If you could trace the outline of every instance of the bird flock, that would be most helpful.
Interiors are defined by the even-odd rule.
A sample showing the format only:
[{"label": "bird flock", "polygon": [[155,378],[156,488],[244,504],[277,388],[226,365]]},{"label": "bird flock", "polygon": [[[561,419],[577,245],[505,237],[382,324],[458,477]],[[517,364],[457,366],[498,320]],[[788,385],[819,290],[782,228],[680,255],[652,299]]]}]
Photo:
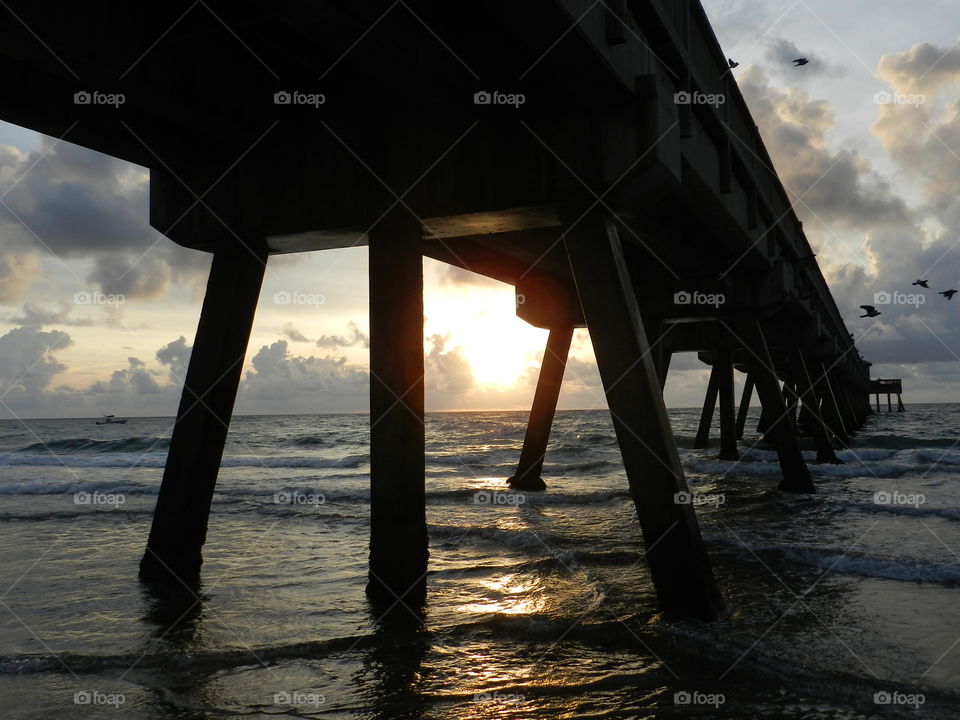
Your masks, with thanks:
[{"label": "bird flock", "polygon": [[[805,57],[801,57],[793,60],[794,67],[801,67],[810,63],[809,59]],[[730,70],[734,69],[739,67],[740,63],[728,57],[728,65]]]},{"label": "bird flock", "polygon": [[[860,308],[864,310],[864,315],[858,316],[861,318],[873,318],[883,314],[872,305],[861,305]],[[948,289],[937,293],[949,301],[958,293],[958,289]],[[912,286],[918,286],[925,289],[929,289],[929,281],[924,279],[919,279],[912,283]]]}]

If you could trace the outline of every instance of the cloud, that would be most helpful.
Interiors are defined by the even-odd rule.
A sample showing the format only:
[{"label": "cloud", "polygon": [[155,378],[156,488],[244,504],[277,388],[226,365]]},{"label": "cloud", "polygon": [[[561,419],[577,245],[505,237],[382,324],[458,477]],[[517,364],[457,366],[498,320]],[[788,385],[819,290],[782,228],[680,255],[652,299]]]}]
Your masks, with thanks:
[{"label": "cloud", "polygon": [[[960,214],[954,208],[954,199],[960,191],[960,161],[943,162],[945,153],[922,125],[936,122],[924,108],[878,105],[880,118],[873,130],[899,169],[932,178],[925,186],[926,204],[912,208],[855,148],[834,148],[829,137],[836,123],[831,105],[800,90],[775,87],[761,70],[753,68],[741,77],[741,86],[775,165],[792,198],[841,313],[867,359],[880,364],[946,361],[952,353],[960,354],[960,330],[956,329],[954,309],[935,293],[958,282],[956,238],[960,237]],[[878,293],[899,294],[899,299],[920,292],[923,302],[882,305],[878,320],[861,320],[860,304],[878,304]],[[928,274],[932,290],[922,291],[910,283]],[[934,216],[944,225],[945,231],[932,231],[924,222]],[[960,127],[949,127],[941,132],[948,137]],[[944,122],[956,125],[955,117]]]},{"label": "cloud", "polygon": [[282,330],[285,336],[290,340],[294,342],[307,343],[312,341],[294,327],[292,323],[287,323],[283,326]]},{"label": "cloud", "polygon": [[42,402],[43,394],[49,387],[54,377],[63,372],[67,367],[55,357],[55,353],[72,345],[73,341],[67,333],[58,330],[44,331],[37,328],[21,327],[10,330],[0,338],[0,395],[6,405],[30,408]]},{"label": "cloud", "polygon": [[96,285],[106,294],[122,294],[130,298],[153,298],[165,293],[173,279],[194,283],[202,277],[202,263],[196,263],[197,253],[177,246],[149,226],[149,171],[112,157],[65,142],[43,137],[39,149],[25,153],[9,146],[0,146],[0,185],[4,193],[4,207],[0,213],[0,240],[6,248],[0,259],[0,279],[9,276],[22,278],[16,287],[1,282],[0,301],[18,300],[36,273],[39,257],[52,255],[63,260],[86,259],[93,263],[86,278],[77,278],[77,291],[85,285]]},{"label": "cloud", "polygon": [[[128,357],[128,368],[113,372],[109,381],[101,381],[93,383],[89,388],[89,392],[95,395],[120,396],[131,394],[137,396],[161,394],[162,390],[154,378],[154,373],[147,370],[144,362],[134,357]],[[107,402],[116,402],[119,398],[115,397]]]},{"label": "cloud", "polygon": [[177,340],[171,342],[156,351],[155,357],[160,363],[169,367],[171,380],[176,383],[183,383],[185,378],[188,365],[192,350],[192,346],[188,346],[184,336],[180,336]]},{"label": "cloud", "polygon": [[944,48],[928,43],[921,43],[904,52],[882,56],[878,64],[877,75],[886,81],[894,88],[903,92],[935,92],[945,84],[956,81],[960,76],[960,48],[955,44],[949,47]]},{"label": "cloud", "polygon": [[37,256],[24,252],[5,252],[0,253],[0,303],[8,303],[23,299],[39,272],[40,262]]},{"label": "cloud", "polygon": [[449,336],[435,334],[426,339],[431,348],[425,358],[425,374],[427,393],[435,398],[439,396],[450,396],[457,398],[472,389],[476,384],[470,363],[459,346],[449,351],[445,349]]},{"label": "cloud", "polygon": [[365,348],[369,348],[369,337],[359,329],[357,323],[350,321],[348,324],[349,333],[345,336],[335,335],[324,335],[317,339],[315,343],[317,347],[330,349],[350,347],[359,345]]},{"label": "cloud", "polygon": [[279,340],[269,345],[263,345],[252,359],[253,369],[247,372],[242,383],[237,403],[242,412],[262,412],[266,411],[301,413],[352,412],[368,410],[369,375],[366,369],[348,363],[345,357],[292,356],[286,340]]},{"label": "cloud", "polygon": [[56,310],[50,309],[28,302],[23,305],[21,314],[10,315],[4,318],[8,322],[19,325],[33,327],[41,327],[55,324],[71,326],[91,326],[95,324],[92,318],[77,318],[71,317],[73,306],[65,302],[61,302]]}]

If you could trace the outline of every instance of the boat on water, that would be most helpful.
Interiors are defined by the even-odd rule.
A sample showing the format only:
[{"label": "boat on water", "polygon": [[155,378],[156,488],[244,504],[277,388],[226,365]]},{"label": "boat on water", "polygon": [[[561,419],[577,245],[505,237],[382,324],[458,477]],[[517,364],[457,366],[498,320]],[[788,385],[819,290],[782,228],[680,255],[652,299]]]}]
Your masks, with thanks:
[{"label": "boat on water", "polygon": [[115,415],[109,414],[111,415],[104,415],[103,419],[95,421],[97,425],[120,424],[126,424],[128,419],[117,419]]}]

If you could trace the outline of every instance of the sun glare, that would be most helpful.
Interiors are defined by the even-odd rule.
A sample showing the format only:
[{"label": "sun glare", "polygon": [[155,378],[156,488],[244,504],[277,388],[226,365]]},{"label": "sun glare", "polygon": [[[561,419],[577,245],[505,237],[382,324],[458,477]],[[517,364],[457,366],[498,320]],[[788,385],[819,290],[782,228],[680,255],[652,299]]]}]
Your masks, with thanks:
[{"label": "sun glare", "polygon": [[439,284],[429,288],[425,295],[425,334],[428,339],[435,334],[445,337],[444,352],[451,352],[459,348],[470,365],[474,379],[480,388],[508,388],[514,386],[528,372],[531,365],[538,365],[537,359],[546,342],[547,331],[533,327],[516,317],[513,288],[506,285],[497,287]]}]

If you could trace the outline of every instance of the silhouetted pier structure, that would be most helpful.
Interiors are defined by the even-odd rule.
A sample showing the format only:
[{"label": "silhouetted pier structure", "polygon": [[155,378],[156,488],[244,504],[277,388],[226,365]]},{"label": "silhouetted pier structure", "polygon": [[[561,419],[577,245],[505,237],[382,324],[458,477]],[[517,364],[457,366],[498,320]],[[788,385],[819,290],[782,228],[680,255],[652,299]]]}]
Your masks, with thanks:
[{"label": "silhouetted pier structure", "polygon": [[902,383],[901,379],[874,379],[870,381],[870,393],[875,395],[877,412],[881,412],[880,394],[886,394],[887,400],[887,411],[892,413],[892,408],[891,395],[896,394],[898,400],[897,405],[897,412],[903,412],[905,409],[902,400]]},{"label": "silhouetted pier structure", "polygon": [[[551,332],[514,486],[537,489],[573,328],[589,329],[661,605],[670,613],[712,618],[722,606],[692,506],[673,501],[687,487],[661,394],[673,352],[697,352],[712,369],[699,445],[719,397],[722,457],[734,459],[751,392],[762,402],[764,433],[776,446],[787,491],[814,490],[797,442],[797,417],[815,434],[819,459],[827,462],[869,414],[869,379],[701,6],[696,0],[635,0],[593,4],[583,0],[491,0],[469,4],[411,0],[143,2],[110,7],[66,3],[52,12],[43,5],[10,0],[0,12],[6,87],[2,118],[150,168],[150,223],[168,238],[214,257],[141,575],[145,580],[193,583],[199,576],[210,505],[266,263],[271,254],[368,245],[370,300],[371,519],[369,596],[385,603],[423,603],[428,556],[424,487],[422,257],[430,257],[512,284],[523,297],[519,317]],[[732,379],[737,370],[749,378],[737,418]]]}]

